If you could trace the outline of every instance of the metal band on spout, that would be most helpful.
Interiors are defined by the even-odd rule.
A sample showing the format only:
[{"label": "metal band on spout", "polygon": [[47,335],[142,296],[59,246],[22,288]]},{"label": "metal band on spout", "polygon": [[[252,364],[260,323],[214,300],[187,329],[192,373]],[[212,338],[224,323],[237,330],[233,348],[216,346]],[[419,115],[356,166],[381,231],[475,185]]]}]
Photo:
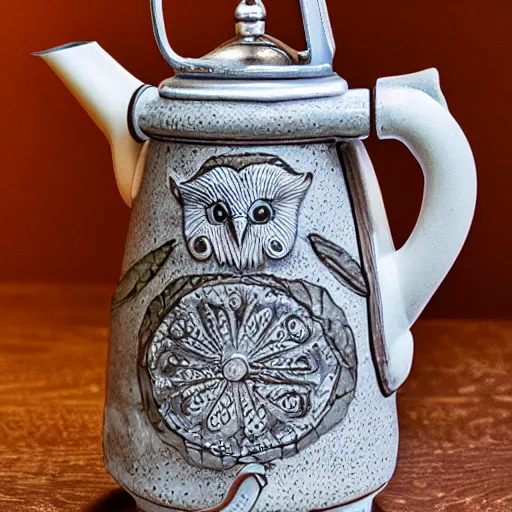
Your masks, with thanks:
[{"label": "metal band on spout", "polygon": [[[178,75],[187,75],[213,77],[240,78],[304,78],[323,77],[333,74],[332,64],[335,46],[325,0],[300,0],[301,7],[308,49],[299,54],[304,57],[305,63],[286,66],[251,64],[211,58],[202,58],[198,59],[184,58],[174,51],[167,36],[163,8],[163,0],[150,0],[153,28],[158,46],[165,59]],[[260,24],[252,28],[262,29],[263,20],[255,20]],[[251,6],[250,0],[245,0],[245,6]],[[262,4],[261,0],[257,0],[256,4]]]}]

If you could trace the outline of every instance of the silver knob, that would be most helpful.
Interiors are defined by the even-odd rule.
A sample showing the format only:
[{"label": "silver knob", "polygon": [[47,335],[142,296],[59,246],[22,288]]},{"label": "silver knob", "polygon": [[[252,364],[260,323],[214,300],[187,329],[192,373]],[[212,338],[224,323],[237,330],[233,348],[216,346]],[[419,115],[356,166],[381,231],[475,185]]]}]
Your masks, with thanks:
[{"label": "silver knob", "polygon": [[244,37],[257,37],[265,34],[265,30],[266,10],[261,0],[242,0],[235,11],[235,19],[237,20],[236,31],[237,35]]}]

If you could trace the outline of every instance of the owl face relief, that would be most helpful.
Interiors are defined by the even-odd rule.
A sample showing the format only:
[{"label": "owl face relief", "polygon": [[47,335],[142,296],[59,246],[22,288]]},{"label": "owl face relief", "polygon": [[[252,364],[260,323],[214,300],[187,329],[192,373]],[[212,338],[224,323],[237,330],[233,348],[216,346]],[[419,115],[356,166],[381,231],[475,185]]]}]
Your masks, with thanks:
[{"label": "owl face relief", "polygon": [[239,270],[263,266],[267,257],[276,261],[288,255],[293,248],[297,234],[299,208],[312,182],[312,174],[298,174],[279,158],[269,155],[254,154],[222,157],[209,160],[193,178],[178,184],[171,179],[171,188],[182,204],[184,216],[184,232],[189,252],[196,260],[206,261],[214,257],[220,265],[235,267]]}]

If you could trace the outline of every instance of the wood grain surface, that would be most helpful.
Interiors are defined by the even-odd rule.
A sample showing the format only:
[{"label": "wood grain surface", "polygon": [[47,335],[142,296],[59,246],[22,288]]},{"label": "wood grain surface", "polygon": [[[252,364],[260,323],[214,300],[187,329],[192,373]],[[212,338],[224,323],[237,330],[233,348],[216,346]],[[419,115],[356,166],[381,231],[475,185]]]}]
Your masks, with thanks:
[{"label": "wood grain surface", "polygon": [[[109,477],[102,464],[101,430],[108,334],[110,287],[24,285],[0,285],[0,512],[44,512],[71,511],[96,512],[134,512],[133,502]],[[465,512],[512,511],[512,322],[443,321],[420,322],[415,328],[416,352],[413,373],[399,395],[401,434],[400,458],[395,478],[376,502],[376,512]]]}]

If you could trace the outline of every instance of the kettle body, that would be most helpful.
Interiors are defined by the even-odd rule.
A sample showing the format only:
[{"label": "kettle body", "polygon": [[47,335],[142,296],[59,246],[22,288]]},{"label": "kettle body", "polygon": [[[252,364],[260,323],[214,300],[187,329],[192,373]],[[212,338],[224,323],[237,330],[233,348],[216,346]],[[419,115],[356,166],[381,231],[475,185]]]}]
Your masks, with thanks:
[{"label": "kettle body", "polygon": [[[382,491],[394,473],[398,450],[396,392],[410,372],[414,352],[410,328],[454,263],[470,228],[476,200],[476,171],[469,143],[447,108],[435,70],[378,80],[373,97],[368,89],[351,89],[332,69],[334,43],[324,0],[301,0],[309,50],[298,53],[264,33],[266,12],[261,0],[243,0],[237,8],[237,37],[202,59],[183,59],[171,49],[165,30],[161,0],[150,0],[158,46],[177,74],[157,87],[144,85],[124,70],[95,43],[67,45],[38,54],[51,65],[106,134],[112,146],[117,181],[123,199],[133,208],[120,282],[113,298],[104,430],[105,461],[110,474],[133,496],[142,512],[205,511],[307,512],[315,510],[370,511],[374,497]],[[416,157],[425,175],[424,199],[417,225],[407,243],[397,250],[393,244],[378,181],[362,140],[370,135],[372,114],[378,137],[402,141]]]},{"label": "kettle body", "polygon": [[[344,151],[367,156],[360,142],[352,142],[342,151],[337,142],[313,142],[301,144],[222,146],[166,141],[151,141],[142,187],[134,204],[123,273],[138,272],[139,262],[164,245],[172,243],[171,253],[157,275],[138,295],[113,308],[104,437],[107,466],[114,477],[138,498],[156,500],[163,506],[201,510],[217,506],[228,493],[242,461],[269,465],[265,472],[268,483],[254,510],[320,510],[375,493],[388,482],[395,468],[398,442],[395,396],[383,396],[372,359],[368,299],[365,280],[352,287],[326,266],[321,254],[330,255],[331,247],[344,248],[339,254],[357,268],[363,262],[362,235],[352,203],[358,200],[342,160]],[[260,269],[236,271],[214,261],[199,262],[191,254],[184,239],[184,210],[168,186],[171,181],[190,182],[207,161],[227,165],[226,154],[256,162],[263,154],[287,163],[298,175],[311,173],[311,181],[295,220],[297,232],[292,251],[283,260],[269,261]],[[190,330],[216,344],[209,350],[200,345],[187,346],[194,339],[176,327],[176,342],[161,348],[160,326],[191,318]],[[166,359],[188,355],[193,369],[176,396],[168,397],[167,385],[178,384],[180,372],[186,373],[185,360],[170,364]],[[239,379],[228,374],[228,364],[242,357],[249,370]],[[155,307],[160,309],[153,327],[140,329]],[[186,400],[190,393],[202,396],[197,412]],[[224,339],[220,333],[224,317],[234,324]],[[162,423],[161,411],[173,408],[168,419],[172,429]],[[258,331],[249,344],[241,343],[244,332]],[[218,421],[231,433],[227,436],[217,435]],[[191,355],[198,348],[209,351],[205,358]],[[237,315],[251,306],[251,300],[257,300],[252,313]],[[179,424],[190,425],[178,438]],[[229,354],[231,344],[236,344],[236,356]],[[155,407],[153,396],[165,395]],[[277,199],[273,199],[276,215],[280,214]],[[373,172],[367,160],[359,163]],[[292,342],[296,330],[298,343]]]}]

